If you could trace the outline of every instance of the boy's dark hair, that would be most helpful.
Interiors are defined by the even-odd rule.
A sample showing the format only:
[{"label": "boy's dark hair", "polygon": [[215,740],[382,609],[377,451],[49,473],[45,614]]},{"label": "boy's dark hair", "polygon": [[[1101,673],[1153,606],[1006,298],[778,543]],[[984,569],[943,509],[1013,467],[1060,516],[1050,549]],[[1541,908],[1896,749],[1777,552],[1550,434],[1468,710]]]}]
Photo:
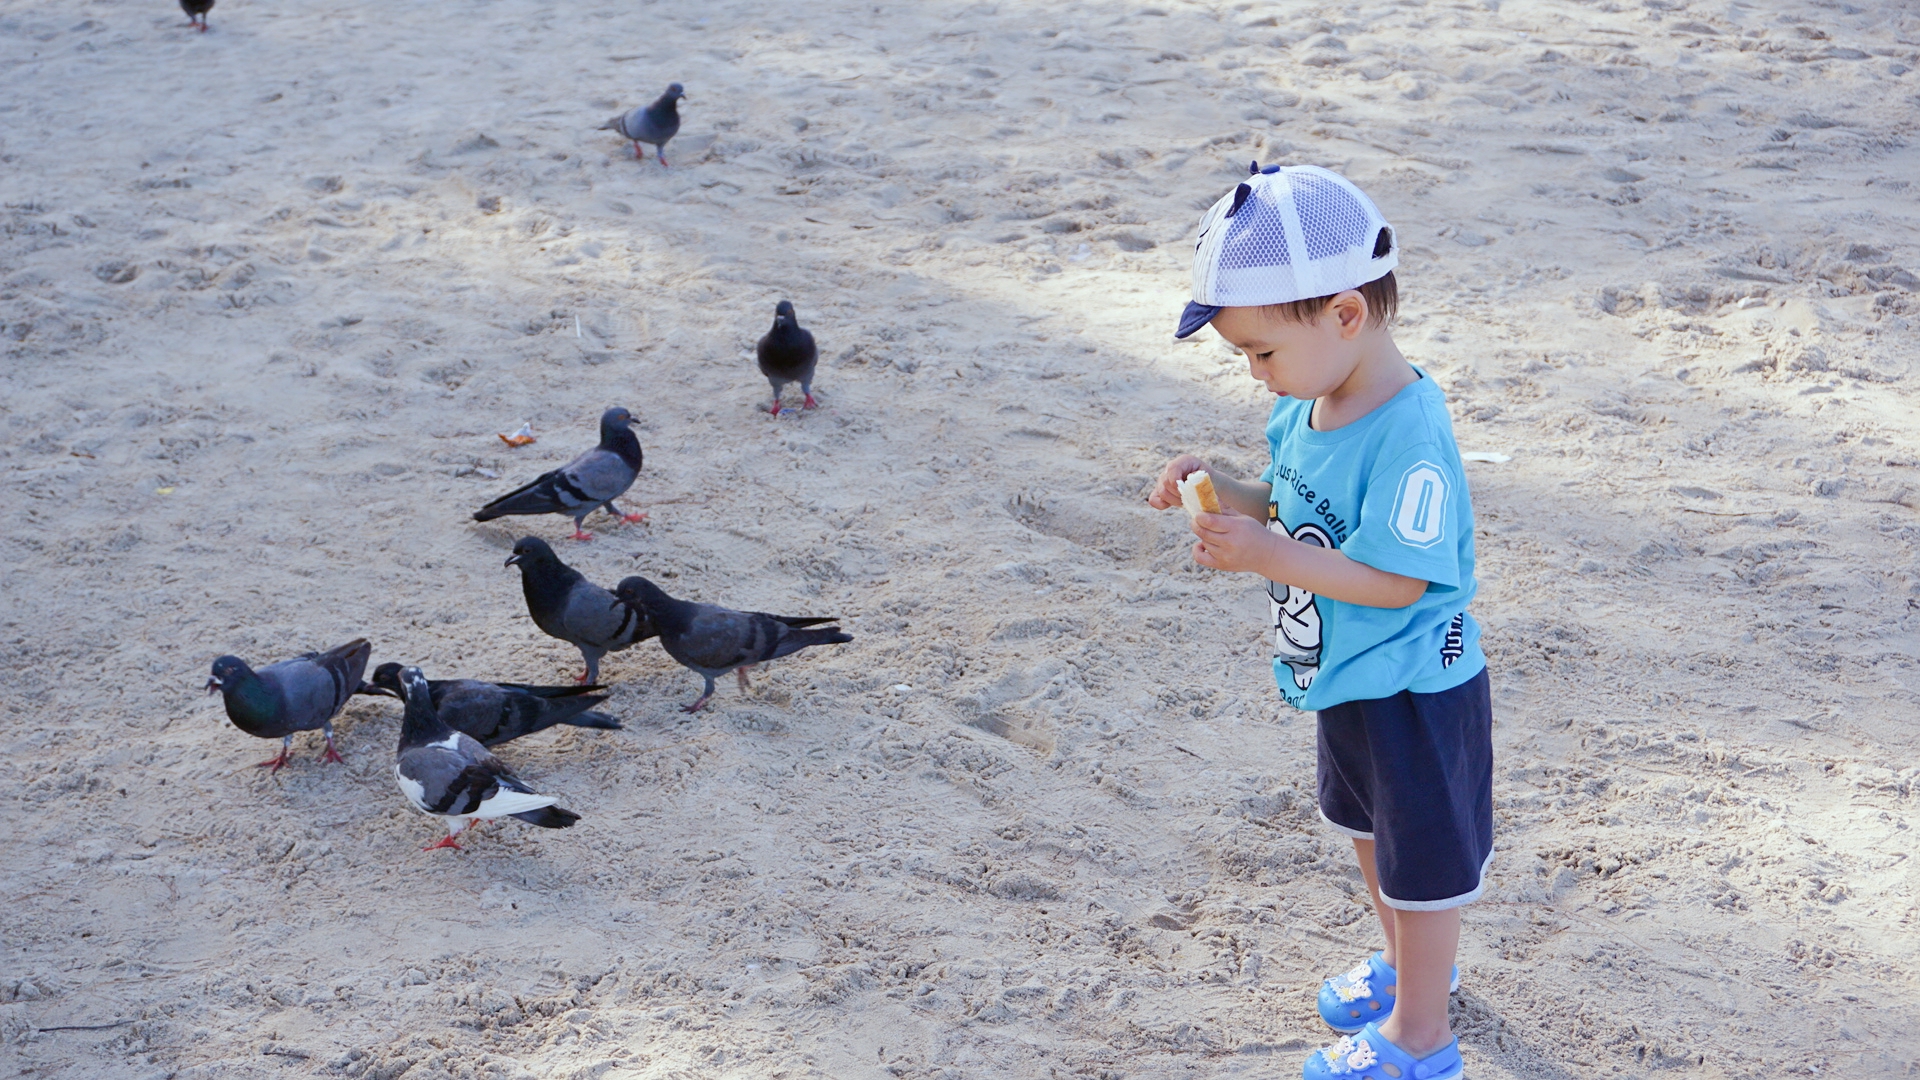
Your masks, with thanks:
[{"label": "boy's dark hair", "polygon": [[[1393,272],[1389,272],[1382,277],[1359,286],[1357,290],[1365,301],[1368,309],[1368,323],[1372,325],[1384,325],[1396,315],[1398,304],[1397,284]],[[1262,311],[1269,316],[1290,323],[1312,323],[1319,317],[1336,294],[1263,306]]]}]

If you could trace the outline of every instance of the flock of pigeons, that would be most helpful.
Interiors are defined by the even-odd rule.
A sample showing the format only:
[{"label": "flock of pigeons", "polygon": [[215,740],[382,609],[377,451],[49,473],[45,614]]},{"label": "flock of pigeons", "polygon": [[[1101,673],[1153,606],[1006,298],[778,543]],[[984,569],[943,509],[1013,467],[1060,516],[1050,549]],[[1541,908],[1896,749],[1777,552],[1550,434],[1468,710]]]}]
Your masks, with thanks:
[{"label": "flock of pigeons", "polygon": [[[609,698],[598,680],[600,658],[655,637],[670,657],[704,677],[704,691],[683,711],[696,712],[711,700],[717,678],[731,672],[745,691],[751,667],[812,646],[852,641],[830,618],[792,617],[735,610],[673,598],[645,577],[629,576],[610,591],[590,582],[536,536],[517,541],[505,565],[518,566],[529,614],[542,632],[578,647],[586,668],[573,687],[469,680],[428,680],[418,667],[384,662],[365,678],[373,647],[364,638],[255,669],[238,656],[217,657],[205,688],[222,695],[228,718],[247,735],[281,739],[280,753],[259,764],[276,772],[290,762],[293,734],[319,729],[326,738],[325,762],[340,762],[331,722],[354,695],[390,696],[405,702],[394,773],[399,788],[417,810],[445,819],[448,835],[426,848],[459,847],[456,838],[476,823],[509,816],[543,828],[570,828],[580,816],[530,787],[487,748],[560,725],[618,730],[619,720],[595,709]],[[575,540],[590,541],[584,520],[597,509],[634,524],[647,517],[616,506],[642,470],[643,456],[628,409],[613,407],[601,416],[599,445],[485,505],[472,516],[482,522],[506,516],[560,514],[573,518]],[[811,333],[798,324],[792,303],[781,300],[771,329],[758,343],[757,362],[773,390],[770,412],[777,419],[785,386],[799,382],[806,410],[817,406],[811,390],[819,352]],[[636,158],[644,159],[642,143],[653,145],[663,167],[665,146],[679,130],[678,103],[686,94],[675,82],[656,101],[613,118],[601,127],[633,141]],[[179,0],[194,27],[204,33],[214,0]]]},{"label": "flock of pigeons", "polygon": [[[674,598],[643,576],[628,576],[610,591],[589,581],[537,536],[525,536],[515,544],[505,564],[518,567],[529,615],[544,633],[578,647],[586,668],[573,686],[544,686],[471,680],[428,680],[418,667],[385,662],[364,678],[373,648],[364,638],[255,669],[238,656],[217,657],[205,688],[222,695],[228,718],[247,735],[281,739],[281,753],[259,764],[277,771],[290,761],[294,733],[320,729],[327,740],[323,761],[339,762],[331,721],[355,694],[400,698],[405,706],[395,768],[397,785],[418,810],[445,818],[449,835],[428,848],[459,846],[454,839],[475,822],[509,815],[544,828],[569,828],[579,817],[530,788],[487,748],[559,725],[619,730],[620,722],[594,708],[608,700],[598,676],[601,657],[656,638],[669,656],[705,679],[702,694],[682,711],[697,712],[713,698],[717,678],[732,672],[744,692],[751,667],[814,646],[852,641],[831,619],[740,611]],[[513,515],[561,514],[573,518],[576,539],[591,540],[583,520],[598,508],[630,523],[646,517],[615,506],[640,472],[642,456],[629,411],[615,406],[602,414],[600,443],[564,465],[492,501],[472,515],[477,522]]]}]

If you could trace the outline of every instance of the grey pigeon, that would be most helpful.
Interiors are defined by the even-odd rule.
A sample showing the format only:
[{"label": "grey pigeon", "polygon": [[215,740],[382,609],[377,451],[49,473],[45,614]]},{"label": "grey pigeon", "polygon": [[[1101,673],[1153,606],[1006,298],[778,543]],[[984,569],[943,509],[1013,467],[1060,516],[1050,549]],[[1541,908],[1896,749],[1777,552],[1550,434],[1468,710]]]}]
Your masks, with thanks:
[{"label": "grey pigeon", "polygon": [[[618,731],[623,726],[613,716],[590,710],[608,699],[599,685],[559,687],[460,679],[428,681],[433,703],[443,722],[490,747],[561,725]],[[399,663],[389,662],[377,667],[369,683],[358,692],[404,698]]]},{"label": "grey pigeon", "polygon": [[676,82],[669,85],[664,93],[650,105],[636,108],[610,119],[598,129],[616,131],[633,142],[636,159],[645,160],[641,143],[654,144],[661,165],[668,166],[664,153],[664,147],[678,132],[681,122],[677,109],[678,101],[686,96],[681,84]]},{"label": "grey pigeon", "polygon": [[522,515],[563,514],[573,518],[576,526],[573,540],[591,540],[593,535],[582,530],[584,518],[600,507],[630,524],[645,520],[646,513],[625,514],[612,502],[629,490],[643,464],[641,447],[631,430],[632,416],[624,407],[608,408],[600,420],[600,443],[563,466],[489,502],[472,515],[475,521],[489,521],[503,516]]},{"label": "grey pigeon", "polygon": [[776,419],[781,411],[781,395],[785,385],[797,381],[802,385],[805,409],[813,409],[817,405],[811,393],[811,384],[818,362],[818,351],[812,334],[798,325],[793,305],[785,299],[776,305],[776,315],[772,328],[758,342],[757,351],[758,367],[772,385],[773,397],[770,411]]},{"label": "grey pigeon", "polygon": [[202,33],[208,29],[207,16],[216,0],[180,0],[180,5],[183,10],[190,18],[190,25],[197,27]]},{"label": "grey pigeon", "polygon": [[278,662],[256,671],[240,658],[226,654],[214,660],[206,691],[222,693],[228,718],[241,730],[256,737],[283,739],[281,754],[258,765],[276,772],[290,761],[291,736],[298,731],[324,730],[327,748],[323,761],[342,762],[334,746],[331,722],[360,685],[372,649],[366,639],[357,639],[330,650]]},{"label": "grey pigeon", "polygon": [[448,836],[422,850],[460,846],[454,839],[475,822],[509,815],[543,828],[568,828],[579,820],[579,815],[557,806],[557,798],[538,794],[511,773],[506,766],[469,735],[454,730],[436,713],[428,681],[417,667],[407,667],[398,674],[406,704],[397,751],[395,774],[398,786],[417,810],[446,819]]},{"label": "grey pigeon", "polygon": [[520,566],[523,590],[531,618],[541,630],[551,636],[574,644],[581,651],[586,667],[578,683],[598,684],[598,662],[606,653],[621,651],[656,634],[644,613],[618,603],[612,593],[587,581],[581,574],[561,561],[548,544],[530,535],[517,542],[505,564]]},{"label": "grey pigeon", "polygon": [[656,631],[666,652],[675,660],[705,677],[703,695],[682,710],[690,713],[703,708],[715,691],[715,677],[733,671],[743,692],[748,686],[746,670],[759,663],[782,657],[809,646],[850,642],[852,636],[831,625],[818,630],[801,628],[837,621],[832,618],[787,617],[755,612],[744,612],[672,598],[644,577],[632,576],[621,581],[614,593],[622,605],[644,614]]}]

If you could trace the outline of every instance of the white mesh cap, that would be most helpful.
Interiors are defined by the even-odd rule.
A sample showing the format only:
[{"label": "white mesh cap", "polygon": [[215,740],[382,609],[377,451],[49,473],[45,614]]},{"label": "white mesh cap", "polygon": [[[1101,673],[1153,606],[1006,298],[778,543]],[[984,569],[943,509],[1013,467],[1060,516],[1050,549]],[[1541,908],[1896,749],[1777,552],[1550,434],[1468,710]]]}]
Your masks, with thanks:
[{"label": "white mesh cap", "polygon": [[1378,279],[1397,267],[1398,240],[1372,201],[1351,182],[1328,170],[1313,166],[1260,166],[1255,162],[1248,178],[1216,202],[1202,217],[1193,266],[1193,299],[1183,314],[1176,336],[1183,339],[1207,324],[1222,307],[1259,306],[1332,295]]}]

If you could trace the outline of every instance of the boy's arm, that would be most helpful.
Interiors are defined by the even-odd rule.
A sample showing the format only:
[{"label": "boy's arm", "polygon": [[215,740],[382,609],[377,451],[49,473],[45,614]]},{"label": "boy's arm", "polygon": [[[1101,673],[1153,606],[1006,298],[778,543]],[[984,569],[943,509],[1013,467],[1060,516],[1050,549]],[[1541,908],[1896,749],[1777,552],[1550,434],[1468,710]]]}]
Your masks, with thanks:
[{"label": "boy's arm", "polygon": [[1264,520],[1271,497],[1271,485],[1255,481],[1236,480],[1209,469],[1207,463],[1193,455],[1179,455],[1166,466],[1148,500],[1155,509],[1166,509],[1182,505],[1177,483],[1196,471],[1208,471],[1216,492],[1222,503],[1247,516]]},{"label": "boy's arm", "polygon": [[1423,596],[1429,582],[1381,570],[1349,558],[1340,551],[1303,542],[1268,530],[1261,522],[1238,513],[1196,514],[1192,530],[1200,539],[1193,551],[1195,562],[1220,570],[1254,572],[1273,581],[1301,588],[1345,603],[1382,608],[1404,608]]}]

